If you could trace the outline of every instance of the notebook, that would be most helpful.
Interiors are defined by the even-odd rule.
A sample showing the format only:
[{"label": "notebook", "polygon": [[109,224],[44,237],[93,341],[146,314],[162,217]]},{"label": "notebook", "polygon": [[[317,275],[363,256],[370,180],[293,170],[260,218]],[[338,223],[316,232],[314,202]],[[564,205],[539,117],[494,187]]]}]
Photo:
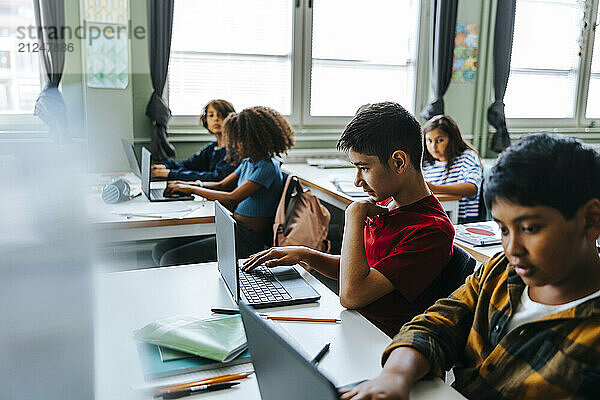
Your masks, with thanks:
[{"label": "notebook", "polygon": [[219,202],[215,200],[215,215],[217,246],[217,259],[218,269],[227,287],[236,303],[242,300],[257,308],[262,308],[314,302],[320,298],[320,294],[298,273],[294,267],[282,267],[268,268],[263,266],[249,272],[245,272],[240,269],[236,248],[236,222],[229,211]]},{"label": "notebook", "polygon": [[151,202],[171,201],[194,200],[194,196],[190,195],[175,194],[165,197],[163,193],[164,189],[150,189],[151,175],[151,154],[144,146],[142,149],[142,162],[141,175],[142,173],[141,181],[142,191]]},{"label": "notebook", "polygon": [[455,239],[462,242],[475,246],[484,246],[501,244],[501,234],[500,229],[497,223],[493,221],[487,221],[483,222],[479,222],[455,225]]},{"label": "notebook", "polygon": [[250,355],[247,349],[240,356],[231,361],[226,363],[220,362],[206,358],[194,356],[190,358],[178,359],[167,361],[162,361],[159,349],[159,346],[139,341],[137,345],[138,354],[145,379],[150,380],[176,375],[225,367],[251,362]]},{"label": "notebook", "polygon": [[192,317],[180,316],[169,317],[152,322],[143,327],[135,332],[134,338],[145,342],[211,359],[222,362],[228,362],[235,358],[247,348],[243,326],[239,314],[206,319],[200,319]]}]

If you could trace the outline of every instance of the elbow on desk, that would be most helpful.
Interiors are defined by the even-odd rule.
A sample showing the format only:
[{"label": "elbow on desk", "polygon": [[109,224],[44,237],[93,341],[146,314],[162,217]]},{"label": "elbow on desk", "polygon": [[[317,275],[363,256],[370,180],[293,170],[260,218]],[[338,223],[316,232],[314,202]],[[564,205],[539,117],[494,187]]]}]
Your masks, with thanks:
[{"label": "elbow on desk", "polygon": [[344,293],[340,290],[339,298],[340,302],[340,303],[344,308],[351,309],[358,309],[364,306],[357,298],[356,300],[356,296],[349,295],[348,293]]}]

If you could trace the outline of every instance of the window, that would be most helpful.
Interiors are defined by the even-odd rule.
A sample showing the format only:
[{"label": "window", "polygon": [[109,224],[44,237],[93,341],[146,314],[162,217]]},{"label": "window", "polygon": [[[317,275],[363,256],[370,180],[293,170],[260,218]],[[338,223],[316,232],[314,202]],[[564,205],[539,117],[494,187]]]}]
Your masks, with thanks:
[{"label": "window", "polygon": [[575,0],[547,1],[530,0],[518,0],[517,3],[510,76],[505,97],[506,111],[507,118],[574,118],[575,115],[580,46],[579,41],[584,10],[582,2]]},{"label": "window", "polygon": [[0,114],[32,114],[35,102],[40,92],[40,67],[38,54],[29,50],[25,45],[34,43],[35,39],[28,37],[22,39],[18,37],[17,27],[27,27],[31,25],[35,26],[33,7],[31,0],[3,0],[0,12]]},{"label": "window", "polygon": [[[419,0],[376,0],[366,3],[354,0],[302,0],[176,0],[168,89],[169,106],[175,118],[174,126],[186,121],[197,124],[197,116],[206,102],[215,98],[228,99],[239,110],[249,106],[263,105],[275,108],[297,125],[340,125],[354,114],[358,107],[368,102],[391,100],[399,102],[410,110],[414,110]],[[186,119],[181,116],[195,116]]]},{"label": "window", "polygon": [[597,18],[594,27],[595,39],[593,49],[593,57],[592,61],[588,94],[586,114],[586,118],[590,118],[600,119],[600,37],[598,25],[600,24],[600,13],[597,13]]}]

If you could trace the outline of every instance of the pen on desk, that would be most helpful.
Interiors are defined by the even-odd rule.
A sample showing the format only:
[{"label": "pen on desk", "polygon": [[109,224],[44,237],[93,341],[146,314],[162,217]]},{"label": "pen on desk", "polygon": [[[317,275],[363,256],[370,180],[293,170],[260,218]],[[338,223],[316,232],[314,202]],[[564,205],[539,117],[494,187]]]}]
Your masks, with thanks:
[{"label": "pen on desk", "polygon": [[163,218],[163,216],[159,215],[146,214],[130,213],[119,213],[116,215],[125,216],[126,218],[135,217],[140,217],[159,218]]},{"label": "pen on desk", "polygon": [[159,393],[163,393],[169,391],[191,388],[192,387],[205,384],[211,384],[227,382],[236,381],[242,379],[244,379],[253,374],[253,372],[246,372],[248,373],[232,374],[227,374],[205,379],[193,381],[185,383],[178,384],[165,386],[158,389]]},{"label": "pen on desk", "polygon": [[319,318],[297,317],[275,316],[267,316],[266,318],[270,320],[279,321],[303,322],[319,322],[334,323],[338,323],[342,321],[340,319],[330,318]]},{"label": "pen on desk", "polygon": [[160,395],[164,399],[175,399],[187,396],[198,393],[210,392],[215,391],[227,389],[240,384],[240,382],[228,382],[224,383],[207,384],[196,386],[184,389],[170,391],[164,392]]},{"label": "pen on desk", "polygon": [[327,343],[311,361],[311,364],[315,365],[321,361],[321,360],[329,350],[331,344],[329,343]]}]

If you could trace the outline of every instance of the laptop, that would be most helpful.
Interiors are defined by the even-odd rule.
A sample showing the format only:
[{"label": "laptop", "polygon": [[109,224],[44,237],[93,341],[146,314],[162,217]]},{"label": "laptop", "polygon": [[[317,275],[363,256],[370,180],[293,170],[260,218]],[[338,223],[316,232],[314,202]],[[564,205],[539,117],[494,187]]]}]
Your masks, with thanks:
[{"label": "laptop", "polygon": [[286,341],[263,319],[244,303],[240,301],[239,308],[245,330],[247,341],[258,383],[261,398],[265,400],[285,399],[291,400],[317,399],[322,400],[339,400],[338,390],[346,390],[362,382],[357,382],[337,389],[312,363],[307,360],[293,347]]},{"label": "laptop", "polygon": [[231,213],[219,202],[215,200],[215,215],[217,246],[217,257],[218,269],[227,287],[236,303],[243,301],[256,308],[263,308],[314,302],[320,299],[320,294],[292,267],[280,267],[268,268],[262,265],[250,272],[243,272],[239,266],[236,248],[237,237],[236,230],[236,222]]},{"label": "laptop", "polygon": [[131,172],[141,179],[141,173],[139,165],[137,158],[135,154],[134,147],[132,143],[125,139],[122,139],[121,142],[128,161],[130,166]]},{"label": "laptop", "polygon": [[150,189],[151,175],[151,153],[144,147],[142,147],[141,186],[143,192],[151,202],[177,201],[188,200],[192,200],[195,198],[191,195],[175,194],[167,196],[164,196],[164,189]]}]

